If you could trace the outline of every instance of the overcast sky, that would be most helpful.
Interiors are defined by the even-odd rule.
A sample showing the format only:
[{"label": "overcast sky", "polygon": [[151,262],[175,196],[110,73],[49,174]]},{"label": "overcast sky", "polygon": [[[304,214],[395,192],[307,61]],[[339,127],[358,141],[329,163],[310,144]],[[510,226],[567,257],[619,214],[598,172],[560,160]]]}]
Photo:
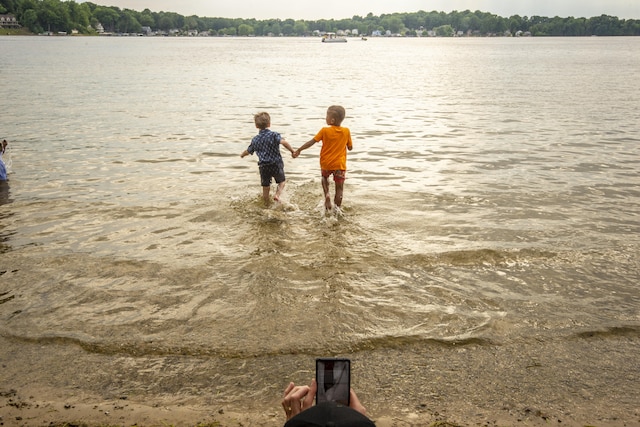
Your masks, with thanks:
[{"label": "overcast sky", "polygon": [[605,14],[627,19],[640,19],[640,0],[319,0],[315,1],[303,0],[90,0],[95,4],[125,8],[141,11],[147,8],[154,12],[175,12],[184,16],[195,15],[203,17],[247,18],[266,19],[272,18],[313,20],[350,18],[355,15],[364,16],[371,12],[375,15],[398,12],[437,11],[450,12],[454,10],[463,11],[468,9],[472,11],[478,10],[506,17],[514,15],[527,16],[593,17]]}]

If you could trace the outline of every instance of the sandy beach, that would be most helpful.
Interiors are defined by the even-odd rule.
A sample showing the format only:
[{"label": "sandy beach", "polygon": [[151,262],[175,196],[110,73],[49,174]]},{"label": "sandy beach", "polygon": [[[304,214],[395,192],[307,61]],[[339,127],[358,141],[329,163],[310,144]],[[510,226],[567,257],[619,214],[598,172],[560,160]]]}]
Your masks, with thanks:
[{"label": "sandy beach", "polygon": [[[274,409],[263,412],[255,411],[248,413],[226,411],[221,408],[216,411],[207,408],[185,405],[151,406],[130,402],[125,399],[107,401],[96,399],[94,403],[83,402],[93,400],[88,396],[76,396],[77,404],[72,399],[58,400],[47,399],[47,396],[30,396],[26,399],[16,391],[2,392],[1,402],[2,414],[1,424],[7,426],[145,426],[249,427],[281,427],[285,422],[283,414]],[[546,426],[550,425],[579,426],[589,425],[600,426],[635,426],[640,422],[614,421],[609,421],[593,424],[585,424],[581,422],[563,422],[538,410],[532,410],[523,412],[522,417],[513,417],[500,413],[488,417],[473,417],[460,420],[453,414],[448,418],[429,411],[372,417],[378,427],[463,426]]]},{"label": "sandy beach", "polygon": [[[359,394],[371,417],[379,427],[414,426],[550,426],[640,426],[639,393],[637,389],[639,371],[637,331],[630,329],[577,335],[570,343],[554,341],[502,346],[473,345],[431,347],[427,369],[418,360],[424,360],[423,349],[406,346],[366,354],[370,368],[360,371],[358,380]],[[103,355],[90,354],[77,347],[55,344],[44,346],[0,337],[0,359],[3,372],[0,388],[0,423],[5,426],[210,426],[233,427],[247,426],[274,427],[282,426],[285,420],[279,404],[279,395],[233,402],[207,395],[206,390],[191,390],[185,378],[175,392],[162,394],[135,394],[124,392],[129,387],[125,380],[114,388],[115,377],[111,382],[100,377],[97,367],[115,370],[118,363]],[[389,361],[386,372],[379,368]],[[364,354],[353,355],[362,361]],[[164,381],[159,373],[157,381]],[[177,371],[187,368],[176,366]]]},{"label": "sandy beach", "polygon": [[[0,398],[1,426],[136,426],[140,427],[165,426],[230,427],[281,427],[284,423],[284,415],[275,408],[268,409],[263,412],[257,411],[243,413],[195,406],[183,405],[148,406],[144,404],[131,402],[126,399],[104,400],[95,397],[78,395],[71,397],[56,396],[56,390],[47,391],[38,390],[42,395],[23,394],[15,390],[3,391]],[[640,426],[640,417],[637,411],[629,416],[629,420],[609,420],[592,423],[581,422],[563,417],[564,421],[556,416],[547,414],[537,409],[526,409],[517,416],[506,411],[462,418],[456,414],[443,415],[423,408],[423,411],[408,412],[401,414],[372,417],[378,427],[464,426],[547,426],[551,425],[574,426]],[[588,419],[591,415],[590,408],[581,408],[574,413],[573,417]]]}]

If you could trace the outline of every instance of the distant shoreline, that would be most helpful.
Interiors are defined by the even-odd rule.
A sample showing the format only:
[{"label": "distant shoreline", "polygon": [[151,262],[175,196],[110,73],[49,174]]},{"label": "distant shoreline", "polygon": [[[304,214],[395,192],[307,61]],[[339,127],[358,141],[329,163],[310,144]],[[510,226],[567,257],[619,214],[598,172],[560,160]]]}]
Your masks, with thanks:
[{"label": "distant shoreline", "polygon": [[[136,33],[126,33],[78,34],[56,33],[53,32],[40,34],[33,33],[24,28],[17,30],[0,28],[0,36],[24,36],[47,37],[109,37],[124,38],[128,37],[137,38],[160,38],[164,37],[181,38],[235,38],[239,39],[260,38],[276,38],[280,39],[285,38],[321,38],[321,36],[298,36],[294,35],[280,36],[260,36],[216,35],[199,36],[185,35],[148,35]],[[529,38],[533,37],[538,38],[578,38],[601,37],[609,38],[626,37],[639,37],[631,35],[619,35],[599,36],[595,35],[575,36],[550,36],[552,35],[537,36],[529,34],[527,35],[476,35],[450,36],[404,36],[400,35],[382,36],[347,36],[348,39],[358,40],[363,38],[370,39],[391,39],[395,38],[406,39],[418,39],[422,38],[426,39],[443,38]]]},{"label": "distant shoreline", "polygon": [[[519,16],[502,17],[488,12],[464,10],[447,13],[437,11],[387,14],[376,16],[370,13],[364,17],[356,16],[339,20],[331,19],[310,20],[276,19],[263,20],[235,18],[184,16],[176,13],[143,11],[98,6],[88,2],[79,5],[77,10],[72,10],[68,3],[60,3],[59,10],[46,3],[39,3],[37,10],[27,8],[26,0],[15,0],[14,10],[6,10],[9,22],[0,33],[26,35],[25,31],[38,35],[78,34],[91,35],[103,35],[107,33],[114,35],[181,36],[242,36],[255,37],[273,36],[299,37],[320,36],[331,31],[339,35],[358,37],[513,37],[521,36],[550,37],[631,36],[640,36],[640,19],[623,19],[605,14],[588,18],[565,17]],[[57,20],[47,19],[51,14],[62,17]],[[21,24],[24,30],[16,29]],[[23,8],[17,7],[24,2]]]}]

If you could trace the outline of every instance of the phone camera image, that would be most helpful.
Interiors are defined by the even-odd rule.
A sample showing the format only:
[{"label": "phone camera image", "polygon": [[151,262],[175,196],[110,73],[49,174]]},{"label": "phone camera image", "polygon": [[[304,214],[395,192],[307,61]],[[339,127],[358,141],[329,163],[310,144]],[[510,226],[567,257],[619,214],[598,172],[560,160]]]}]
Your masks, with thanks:
[{"label": "phone camera image", "polygon": [[326,358],[320,358],[316,360],[316,380],[318,387],[316,397],[316,404],[328,401],[334,401],[345,406],[349,406],[350,386],[350,359]]}]

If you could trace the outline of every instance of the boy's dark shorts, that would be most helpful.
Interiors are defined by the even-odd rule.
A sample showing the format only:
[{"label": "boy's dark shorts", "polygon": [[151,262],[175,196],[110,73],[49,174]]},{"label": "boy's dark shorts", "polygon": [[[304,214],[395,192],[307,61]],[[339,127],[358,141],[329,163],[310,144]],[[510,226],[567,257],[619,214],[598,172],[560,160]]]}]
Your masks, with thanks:
[{"label": "boy's dark shorts", "polygon": [[324,178],[328,178],[329,176],[333,175],[333,181],[339,183],[343,183],[346,179],[346,170],[321,170],[321,173]]},{"label": "boy's dark shorts", "polygon": [[285,181],[284,165],[276,164],[263,164],[259,165],[259,169],[261,180],[261,186],[266,187],[270,186],[272,177],[275,181],[278,184]]}]

